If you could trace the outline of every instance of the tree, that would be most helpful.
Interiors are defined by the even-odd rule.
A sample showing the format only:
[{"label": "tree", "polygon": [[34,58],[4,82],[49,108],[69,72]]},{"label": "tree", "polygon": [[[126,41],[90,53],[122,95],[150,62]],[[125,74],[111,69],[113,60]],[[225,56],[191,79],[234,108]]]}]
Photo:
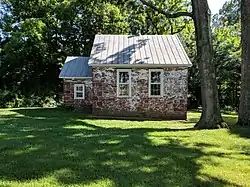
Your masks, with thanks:
[{"label": "tree", "polygon": [[241,58],[240,29],[240,19],[239,12],[240,14],[239,4],[239,0],[231,0],[226,2],[220,10],[219,13],[213,16],[212,24],[213,46],[214,52],[213,56],[214,56],[213,60],[215,64],[217,75],[217,80],[219,96],[220,104],[221,108],[228,110],[234,110],[238,111],[239,106],[240,86],[240,80],[241,76],[240,72]]},{"label": "tree", "polygon": [[241,37],[242,49],[242,66],[241,71],[242,75],[241,82],[242,80],[241,87],[241,91],[240,102],[239,113],[238,124],[243,125],[250,125],[250,35],[249,37],[250,29],[250,0],[241,0],[241,21],[242,33]]},{"label": "tree", "polygon": [[226,1],[222,8],[220,9],[219,14],[219,18],[218,20],[222,23],[229,25],[233,25],[238,23],[240,18],[240,0],[228,0],[230,1]]},{"label": "tree", "polygon": [[215,69],[213,61],[212,48],[211,30],[210,25],[210,11],[208,5],[207,0],[192,0],[192,4],[195,28],[196,33],[197,53],[198,60],[199,64],[199,69],[201,78],[201,82],[202,108],[202,113],[201,117],[199,121],[195,126],[197,128],[215,128],[228,127],[223,121],[221,115],[219,104],[218,91],[216,81]]},{"label": "tree", "polygon": [[199,64],[199,68],[201,80],[202,100],[202,113],[201,117],[199,121],[195,126],[195,128],[200,129],[205,129],[224,128],[228,126],[222,120],[219,104],[218,91],[216,82],[215,69],[214,64],[212,58],[212,42],[211,38],[210,17],[210,11],[208,5],[207,0],[192,0],[192,6],[193,12],[191,13],[184,11],[174,13],[170,13],[165,10],[160,8],[156,5],[149,1],[145,0],[140,0],[143,4],[148,6],[169,18],[177,18],[181,16],[187,16],[192,17],[194,21],[196,37],[197,53],[197,57]]}]

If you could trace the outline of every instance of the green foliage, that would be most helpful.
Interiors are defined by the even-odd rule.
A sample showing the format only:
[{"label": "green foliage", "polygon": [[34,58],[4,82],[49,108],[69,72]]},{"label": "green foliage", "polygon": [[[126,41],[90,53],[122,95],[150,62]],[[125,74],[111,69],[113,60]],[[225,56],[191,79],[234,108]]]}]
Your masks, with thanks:
[{"label": "green foliage", "polygon": [[235,0],[230,1],[225,3],[219,14],[214,16],[213,23],[213,30],[214,52],[214,61],[216,65],[217,71],[217,80],[219,91],[219,96],[222,107],[231,107],[237,110],[239,104],[240,78],[241,55],[240,32],[241,28],[239,22],[239,1]]},{"label": "green foliage", "polygon": [[229,0],[231,1],[226,1],[221,10],[220,10],[218,15],[215,16],[218,16],[217,21],[219,21],[218,25],[234,25],[238,23],[239,23],[240,19],[240,0]]},{"label": "green foliage", "polygon": [[2,90],[0,88],[0,108],[8,108],[27,107],[32,106],[49,107],[53,107],[58,106],[59,102],[57,97],[56,99],[56,95],[52,96],[52,94],[49,96],[38,96],[33,94],[28,96],[23,96],[25,95],[21,94],[17,89],[15,93],[14,91]]},{"label": "green foliage", "polygon": [[126,21],[127,14],[123,12],[115,5],[108,3],[104,3],[103,6],[103,10],[102,8],[99,14],[103,16],[102,19],[104,24],[102,29],[106,32],[106,34],[112,33],[115,34],[125,34],[129,32],[129,25]]}]

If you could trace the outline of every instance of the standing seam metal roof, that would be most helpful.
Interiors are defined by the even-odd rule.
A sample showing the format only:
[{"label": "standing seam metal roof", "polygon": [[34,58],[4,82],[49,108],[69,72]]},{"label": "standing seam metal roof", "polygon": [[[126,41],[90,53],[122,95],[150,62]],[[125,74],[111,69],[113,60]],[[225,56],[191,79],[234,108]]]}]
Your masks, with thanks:
[{"label": "standing seam metal roof", "polygon": [[183,66],[188,67],[192,65],[183,46],[180,41],[177,35],[143,35],[139,36],[125,35],[96,35],[93,45],[89,61],[89,66],[108,65],[146,65],[179,66]]},{"label": "standing seam metal roof", "polygon": [[92,77],[92,69],[88,64],[89,57],[67,57],[64,65],[60,73],[59,78],[75,78],[88,77]]}]

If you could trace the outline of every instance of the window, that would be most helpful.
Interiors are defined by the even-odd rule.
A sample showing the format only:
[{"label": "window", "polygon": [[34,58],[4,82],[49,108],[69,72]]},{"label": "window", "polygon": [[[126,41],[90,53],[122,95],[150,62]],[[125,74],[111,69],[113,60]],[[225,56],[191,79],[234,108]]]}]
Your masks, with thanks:
[{"label": "window", "polygon": [[163,70],[156,69],[153,69],[149,70],[149,96],[152,97],[159,97],[163,96]]},{"label": "window", "polygon": [[84,84],[74,84],[74,99],[84,99],[85,95],[84,96],[85,89]]},{"label": "window", "polygon": [[120,97],[130,97],[131,95],[131,70],[127,69],[118,69],[117,72],[117,96]]}]

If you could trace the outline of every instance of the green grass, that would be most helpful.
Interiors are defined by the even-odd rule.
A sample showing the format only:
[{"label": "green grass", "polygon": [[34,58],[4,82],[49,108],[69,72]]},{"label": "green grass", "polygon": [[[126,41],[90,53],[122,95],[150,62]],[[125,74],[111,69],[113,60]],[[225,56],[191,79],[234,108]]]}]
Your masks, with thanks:
[{"label": "green grass", "polygon": [[[250,129],[234,126],[229,130],[225,129],[215,130],[192,130],[193,126],[201,114],[195,112],[189,112],[187,121],[143,121],[109,120],[93,119],[59,109],[41,109],[0,109],[0,186],[85,186],[185,186],[250,186]],[[225,120],[232,125],[236,122],[236,115],[225,115]]]}]

